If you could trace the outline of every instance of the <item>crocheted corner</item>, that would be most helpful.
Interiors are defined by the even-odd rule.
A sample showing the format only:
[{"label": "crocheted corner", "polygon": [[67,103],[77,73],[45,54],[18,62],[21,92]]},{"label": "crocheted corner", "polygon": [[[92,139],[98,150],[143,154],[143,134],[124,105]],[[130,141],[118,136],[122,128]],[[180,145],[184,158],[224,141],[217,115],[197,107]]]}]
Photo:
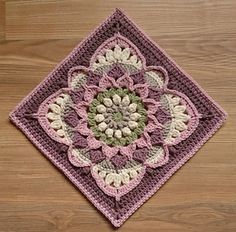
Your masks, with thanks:
[{"label": "crocheted corner", "polygon": [[226,114],[222,108],[210,98],[192,78],[188,75],[157,45],[134,24],[124,13],[117,9],[87,38],[83,41],[18,105],[10,115],[12,121],[32,142],[93,204],[99,210],[109,219],[114,226],[118,227],[162,186],[184,163],[189,160],[206,141],[217,131],[226,119]]}]

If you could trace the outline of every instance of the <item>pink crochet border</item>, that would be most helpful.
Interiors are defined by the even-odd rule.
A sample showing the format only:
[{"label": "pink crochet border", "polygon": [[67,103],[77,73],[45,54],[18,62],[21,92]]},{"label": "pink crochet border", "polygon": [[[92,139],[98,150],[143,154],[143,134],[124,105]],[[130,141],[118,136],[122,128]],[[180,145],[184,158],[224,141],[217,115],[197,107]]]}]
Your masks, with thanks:
[{"label": "pink crochet border", "polygon": [[126,219],[130,216],[150,198],[180,167],[192,157],[201,147],[222,125],[225,120],[226,120],[227,114],[223,109],[223,108],[216,103],[199,85],[196,81],[191,78],[188,74],[177,65],[173,59],[169,57],[165,51],[158,45],[147,35],[140,29],[137,26],[129,17],[122,12],[125,18],[129,20],[132,25],[140,31],[142,36],[150,40],[150,42],[160,50],[177,69],[187,76],[212,103],[219,108],[223,116],[211,130],[196,146],[190,153],[181,160],[180,160],[178,164],[168,171],[168,172],[158,184],[149,192],[135,205],[130,209],[122,219],[118,220],[113,219],[109,213],[103,206],[96,202],[87,190],[70,174],[68,170],[54,160],[51,156],[36,139],[35,137],[31,135],[27,128],[17,118],[14,113],[20,106],[22,104],[29,99],[36,89],[44,83],[47,83],[51,75],[69,59],[83,45],[85,41],[91,38],[100,27],[110,20],[110,18],[116,13],[121,11],[117,8],[111,15],[86,38],[77,45],[73,50],[62,62],[57,65],[51,73],[26,96],[15,108],[10,114],[10,120],[25,133],[26,137],[64,174],[75,186],[79,188],[82,193],[93,203],[95,207],[103,213],[111,222],[115,227],[120,227],[124,223]]}]

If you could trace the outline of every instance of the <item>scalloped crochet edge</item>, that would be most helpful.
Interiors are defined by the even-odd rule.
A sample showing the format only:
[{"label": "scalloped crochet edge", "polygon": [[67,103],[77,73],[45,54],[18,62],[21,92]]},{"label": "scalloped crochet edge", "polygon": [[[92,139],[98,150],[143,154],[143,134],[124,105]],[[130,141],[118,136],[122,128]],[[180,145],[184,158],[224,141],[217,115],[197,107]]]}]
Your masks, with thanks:
[{"label": "scalloped crochet edge", "polygon": [[[79,43],[67,57],[54,68],[52,72],[50,72],[48,76],[45,77],[43,81],[38,84],[9,114],[10,119],[25,135],[55,166],[79,189],[92,204],[108,218],[115,227],[119,227],[140,207],[155,193],[156,193],[159,188],[181,167],[208,141],[223,124],[227,117],[227,114],[222,107],[217,104],[199,85],[196,81],[177,65],[173,59],[169,57],[169,55],[147,35],[125,14],[120,10],[116,9],[113,13],[96,28],[91,34]],[[71,175],[69,171],[61,165],[55,160],[52,157],[29,131],[20,121],[16,116],[15,113],[20,106],[31,97],[31,96],[42,84],[47,83],[52,75],[59,67],[63,66],[65,62],[73,57],[76,51],[82,47],[86,41],[93,37],[100,27],[107,23],[110,19],[117,14],[122,15],[129,23],[139,31],[141,36],[146,40],[148,40],[162,52],[167,58],[170,63],[175,66],[178,71],[181,72],[191,80],[198,88],[221,112],[222,117],[214,127],[198,143],[192,151],[181,160],[180,160],[178,164],[171,169],[170,169],[162,180],[135,205],[127,212],[123,218],[119,220],[115,220],[104,207],[95,201],[90,193]]]}]

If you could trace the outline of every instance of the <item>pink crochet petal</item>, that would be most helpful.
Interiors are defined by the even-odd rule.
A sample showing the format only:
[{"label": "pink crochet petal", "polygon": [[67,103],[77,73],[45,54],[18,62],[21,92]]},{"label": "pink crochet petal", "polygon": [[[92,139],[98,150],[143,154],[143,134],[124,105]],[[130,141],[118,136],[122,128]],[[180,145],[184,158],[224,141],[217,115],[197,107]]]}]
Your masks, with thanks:
[{"label": "pink crochet petal", "polygon": [[144,99],[143,101],[147,107],[148,109],[148,113],[151,114],[155,114],[155,113],[160,105],[161,104],[157,102],[153,99]]},{"label": "pink crochet petal", "polygon": [[145,77],[143,71],[136,73],[130,75],[130,76],[133,80],[135,85],[136,84],[145,84],[146,82]]},{"label": "pink crochet petal", "polygon": [[133,157],[133,159],[141,163],[144,163],[146,159],[149,152],[149,149],[145,148],[141,148],[143,149],[138,149],[134,152]]},{"label": "pink crochet petal", "polygon": [[122,147],[120,149],[120,153],[127,156],[131,158],[133,153],[134,153],[134,152],[136,148],[136,144],[134,143],[129,144],[128,146]]},{"label": "pink crochet petal", "polygon": [[134,85],[134,88],[135,92],[139,94],[141,98],[147,98],[148,94],[148,88],[147,84],[136,84],[138,85]]},{"label": "pink crochet petal", "polygon": [[102,77],[99,82],[99,86],[101,89],[105,89],[113,87],[117,87],[117,85],[114,79],[106,75]]},{"label": "pink crochet petal", "polygon": [[164,106],[160,106],[155,114],[155,116],[160,123],[163,124],[168,123],[166,122],[171,121],[171,112]]},{"label": "pink crochet petal", "polygon": [[150,134],[150,139],[152,146],[160,145],[163,144],[163,134],[162,136],[163,132],[162,131],[157,129],[158,130],[152,131],[154,132]]},{"label": "pink crochet petal", "polygon": [[91,149],[97,149],[101,147],[102,146],[102,142],[101,141],[96,139],[93,135],[89,135],[87,138],[88,148]]},{"label": "pink crochet petal", "polygon": [[157,120],[155,116],[151,115],[149,115],[148,118],[148,123],[146,127],[145,126],[145,131],[148,132],[152,132],[157,129],[162,127],[162,126]]},{"label": "pink crochet petal", "polygon": [[82,119],[80,120],[79,121],[79,122],[76,128],[76,130],[80,132],[82,135],[86,135],[86,136],[91,134],[91,130],[90,130],[87,125],[87,121],[86,119]]},{"label": "pink crochet petal", "polygon": [[68,113],[63,116],[63,119],[66,124],[67,124],[71,127],[75,128],[78,124],[79,123],[79,119],[78,115],[75,111],[74,109],[71,109]]},{"label": "pink crochet petal", "polygon": [[103,144],[102,147],[102,151],[106,156],[106,157],[110,158],[118,153],[119,149],[118,147],[111,147],[105,144]]},{"label": "pink crochet petal", "polygon": [[132,78],[128,75],[125,75],[121,77],[115,82],[117,83],[119,87],[123,87],[127,88],[131,90],[133,90],[133,82]]},{"label": "pink crochet petal", "polygon": [[153,87],[149,87],[148,90],[149,90],[148,94],[148,98],[150,98],[156,101],[157,102],[159,102],[161,97],[163,93],[162,89],[155,88]]},{"label": "pink crochet petal", "polygon": [[86,86],[84,96],[84,100],[88,102],[91,102],[96,94],[101,90],[99,87],[92,85],[88,86]]},{"label": "pink crochet petal", "polygon": [[77,132],[75,132],[72,137],[73,145],[74,147],[79,148],[86,148],[88,145],[87,140],[84,136]]},{"label": "pink crochet petal", "polygon": [[84,101],[83,101],[79,103],[78,103],[75,108],[76,111],[78,115],[82,118],[86,118],[87,116],[87,111],[88,103]]},{"label": "pink crochet petal", "polygon": [[90,158],[91,162],[95,163],[99,163],[103,161],[105,158],[106,160],[106,156],[99,150],[91,150],[89,151],[90,155]]},{"label": "pink crochet petal", "polygon": [[115,167],[120,169],[126,165],[128,159],[127,156],[118,154],[114,156],[110,159],[111,162]]},{"label": "pink crochet petal", "polygon": [[116,63],[108,70],[107,75],[115,79],[116,80],[122,76],[124,75],[125,71],[125,70],[122,66],[117,63]]},{"label": "pink crochet petal", "polygon": [[150,137],[147,137],[148,135],[144,133],[141,135],[141,136],[136,142],[137,147],[141,148],[148,147],[150,143],[149,144],[150,140],[149,142],[148,139]]},{"label": "pink crochet petal", "polygon": [[96,73],[95,73],[92,71],[91,70],[88,74],[86,84],[87,85],[89,86],[92,85],[98,86],[99,82],[102,77],[100,74]]},{"label": "pink crochet petal", "polygon": [[84,100],[84,96],[85,90],[84,88],[80,88],[76,91],[70,91],[70,96],[74,104],[78,104],[80,102]]}]

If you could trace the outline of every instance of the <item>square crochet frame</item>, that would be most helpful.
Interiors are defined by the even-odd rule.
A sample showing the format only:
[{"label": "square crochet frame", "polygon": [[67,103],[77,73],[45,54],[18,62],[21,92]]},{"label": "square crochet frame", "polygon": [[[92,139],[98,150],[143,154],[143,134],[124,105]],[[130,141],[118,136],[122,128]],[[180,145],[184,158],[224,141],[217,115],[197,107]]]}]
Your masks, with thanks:
[{"label": "square crochet frame", "polygon": [[[85,39],[50,73],[29,95],[24,98],[10,114],[10,119],[47,158],[90,200],[93,205],[106,216],[115,227],[119,227],[145,202],[187,161],[196,153],[199,149],[220,127],[226,119],[226,114],[224,110],[185,72],[153,41],[128,18],[124,13],[117,9],[99,26]],[[168,74],[168,89],[181,92],[189,98],[196,109],[199,116],[197,127],[190,135],[177,144],[173,144],[168,147],[169,151],[168,162],[161,166],[152,169],[144,175],[140,183],[117,200],[114,196],[108,195],[98,185],[91,175],[89,170],[82,167],[77,167],[70,162],[67,155],[67,146],[56,141],[49,136],[42,127],[37,119],[37,113],[40,106],[50,95],[67,86],[67,78],[69,70],[74,67],[79,66],[88,67],[91,58],[100,45],[117,33],[130,41],[138,48],[145,58],[147,66],[154,66],[163,67]]]}]

